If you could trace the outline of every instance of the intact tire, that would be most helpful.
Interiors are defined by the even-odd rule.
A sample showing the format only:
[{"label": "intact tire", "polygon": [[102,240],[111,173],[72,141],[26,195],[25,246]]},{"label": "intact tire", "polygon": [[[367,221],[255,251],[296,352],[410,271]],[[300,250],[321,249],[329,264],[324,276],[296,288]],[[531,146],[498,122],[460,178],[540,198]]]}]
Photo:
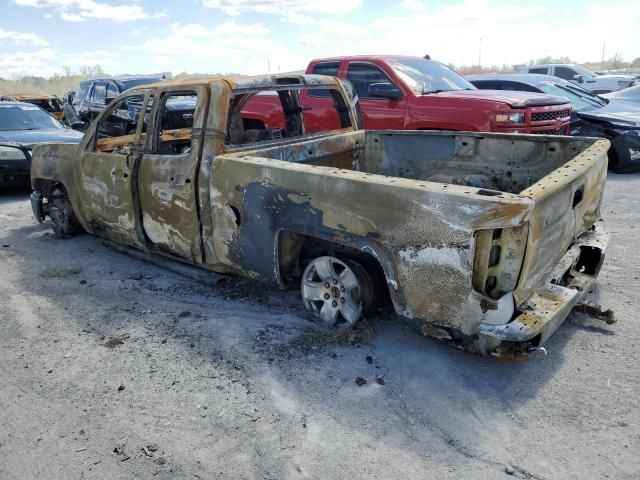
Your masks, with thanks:
[{"label": "intact tire", "polygon": [[374,291],[374,284],[371,277],[365,268],[359,262],[349,259],[340,259],[330,256],[323,256],[315,259],[306,267],[301,279],[301,293],[305,307],[311,311],[319,322],[328,327],[352,327],[359,321],[362,316],[370,311],[373,305]]},{"label": "intact tire", "polygon": [[66,194],[63,190],[57,188],[52,191],[48,204],[48,214],[52,221],[52,228],[57,238],[68,238],[78,234],[82,229],[76,217],[70,202]]}]

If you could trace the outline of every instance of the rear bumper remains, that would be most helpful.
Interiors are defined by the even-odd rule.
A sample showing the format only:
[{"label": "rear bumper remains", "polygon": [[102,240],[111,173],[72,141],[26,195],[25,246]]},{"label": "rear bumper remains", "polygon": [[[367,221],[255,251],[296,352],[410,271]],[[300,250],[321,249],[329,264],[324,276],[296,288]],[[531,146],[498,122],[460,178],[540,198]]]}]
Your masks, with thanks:
[{"label": "rear bumper remains", "polygon": [[590,230],[579,237],[569,249],[538,290],[518,308],[513,319],[509,323],[502,325],[492,325],[480,323],[479,335],[504,342],[528,343],[533,347],[542,345],[559,327],[593,284],[602,265],[608,244],[608,234],[604,227],[603,222],[599,221]]},{"label": "rear bumper remains", "polygon": [[38,191],[33,191],[30,197],[31,205],[33,214],[36,220],[40,223],[44,222],[45,216],[45,212],[43,200],[42,196]]}]

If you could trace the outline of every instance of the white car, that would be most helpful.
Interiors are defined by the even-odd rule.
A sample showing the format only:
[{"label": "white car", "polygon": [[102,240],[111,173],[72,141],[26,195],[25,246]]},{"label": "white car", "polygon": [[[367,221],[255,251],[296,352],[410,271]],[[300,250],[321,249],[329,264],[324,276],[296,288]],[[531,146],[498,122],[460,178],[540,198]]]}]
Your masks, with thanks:
[{"label": "white car", "polygon": [[598,75],[583,66],[572,64],[546,64],[548,65],[520,66],[517,67],[517,72],[521,73],[542,74],[555,76],[570,81],[579,85],[593,94],[602,94],[620,90],[635,85],[637,81],[633,75]]}]

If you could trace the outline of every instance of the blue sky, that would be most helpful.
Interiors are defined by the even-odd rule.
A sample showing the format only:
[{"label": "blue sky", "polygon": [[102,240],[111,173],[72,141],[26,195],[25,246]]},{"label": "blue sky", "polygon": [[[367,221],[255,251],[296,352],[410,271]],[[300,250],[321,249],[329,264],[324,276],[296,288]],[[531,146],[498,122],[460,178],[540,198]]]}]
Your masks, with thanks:
[{"label": "blue sky", "polygon": [[547,56],[569,56],[580,62],[600,59],[604,42],[606,58],[618,51],[627,61],[640,56],[640,0],[579,1],[575,0],[555,1],[454,0],[450,1],[418,0],[190,0],[179,1],[126,0],[0,0],[0,77],[8,78],[28,74],[48,76],[63,71],[63,65],[76,72],[83,65],[100,64],[109,74],[150,73],[162,71],[198,73],[233,73],[252,74],[303,69],[309,59],[322,56],[377,53],[422,55],[428,52],[433,58],[458,65],[476,64],[481,44],[483,65],[524,63],[531,59]]}]

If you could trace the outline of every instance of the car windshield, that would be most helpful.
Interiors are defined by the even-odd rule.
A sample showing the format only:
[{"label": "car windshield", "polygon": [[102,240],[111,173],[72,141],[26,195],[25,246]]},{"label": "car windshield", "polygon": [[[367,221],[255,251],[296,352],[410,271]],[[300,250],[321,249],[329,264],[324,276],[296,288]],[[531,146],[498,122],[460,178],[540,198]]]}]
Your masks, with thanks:
[{"label": "car windshield", "polygon": [[49,114],[37,106],[9,105],[0,106],[0,131],[38,130],[53,129],[63,130],[65,127],[57,120]]},{"label": "car windshield", "polygon": [[393,61],[390,64],[398,76],[402,78],[409,87],[418,95],[444,91],[467,90],[475,90],[476,88],[469,82],[450,68],[438,62],[424,59]]},{"label": "car windshield", "polygon": [[568,98],[572,106],[575,111],[587,111],[602,107],[607,103],[605,101],[598,98],[581,89],[571,87],[550,82],[541,82],[538,86],[544,93],[552,95],[561,96]]},{"label": "car windshield", "polygon": [[597,76],[594,73],[586,68],[579,65],[573,65],[572,68],[584,77],[589,77],[589,78]]}]

